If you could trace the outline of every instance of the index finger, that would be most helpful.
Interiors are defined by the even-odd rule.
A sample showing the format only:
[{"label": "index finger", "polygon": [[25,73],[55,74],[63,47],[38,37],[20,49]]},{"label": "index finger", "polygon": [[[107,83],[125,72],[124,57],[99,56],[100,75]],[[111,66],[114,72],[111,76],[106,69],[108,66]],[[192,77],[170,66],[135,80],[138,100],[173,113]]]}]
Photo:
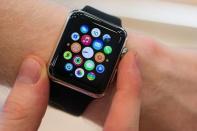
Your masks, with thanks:
[{"label": "index finger", "polygon": [[105,124],[104,131],[137,131],[139,130],[139,126],[140,106],[140,93],[141,79],[139,70],[137,66],[135,56],[133,53],[129,52],[124,56],[119,66],[118,75],[117,86],[117,90],[113,99],[113,100],[110,111]]}]

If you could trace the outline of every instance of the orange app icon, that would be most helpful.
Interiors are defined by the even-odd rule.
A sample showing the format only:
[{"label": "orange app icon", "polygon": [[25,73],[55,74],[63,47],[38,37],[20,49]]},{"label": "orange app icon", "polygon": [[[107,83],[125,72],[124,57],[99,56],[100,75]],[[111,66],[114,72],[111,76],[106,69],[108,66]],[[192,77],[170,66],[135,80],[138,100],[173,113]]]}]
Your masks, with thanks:
[{"label": "orange app icon", "polygon": [[71,46],[71,51],[74,53],[79,53],[81,50],[81,46],[78,42],[74,42]]},{"label": "orange app icon", "polygon": [[102,63],[105,59],[105,55],[101,52],[99,52],[95,54],[95,61],[99,63]]}]

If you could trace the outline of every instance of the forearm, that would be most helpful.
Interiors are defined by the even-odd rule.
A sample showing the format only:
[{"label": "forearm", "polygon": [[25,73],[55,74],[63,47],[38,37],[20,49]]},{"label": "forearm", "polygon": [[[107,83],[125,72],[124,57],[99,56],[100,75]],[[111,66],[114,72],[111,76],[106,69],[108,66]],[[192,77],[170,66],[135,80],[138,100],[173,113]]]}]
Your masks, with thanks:
[{"label": "forearm", "polygon": [[67,15],[68,10],[67,12],[66,8],[58,4],[45,0],[30,1],[14,0],[10,1],[2,0],[0,6],[0,64],[0,84],[4,84],[5,82],[11,84],[14,80],[18,69],[24,57],[30,54],[35,54],[43,58],[47,62],[55,45],[56,44]]}]

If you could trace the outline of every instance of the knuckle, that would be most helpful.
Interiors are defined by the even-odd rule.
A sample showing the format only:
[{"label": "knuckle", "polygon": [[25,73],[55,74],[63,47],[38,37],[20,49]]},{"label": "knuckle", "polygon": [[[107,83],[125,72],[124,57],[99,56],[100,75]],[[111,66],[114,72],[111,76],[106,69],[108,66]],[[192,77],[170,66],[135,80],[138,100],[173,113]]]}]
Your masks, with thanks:
[{"label": "knuckle", "polygon": [[156,53],[156,54],[160,52],[159,49],[160,49],[159,46],[158,42],[157,42],[151,38],[144,38],[144,40],[143,40],[145,44],[145,48],[151,53]]},{"label": "knuckle", "polygon": [[3,108],[3,109],[2,111],[6,118],[6,119],[10,120],[14,120],[18,121],[19,120],[23,120],[27,118],[28,118],[29,114],[28,116],[28,108],[25,107],[20,103],[16,101],[8,101]]}]

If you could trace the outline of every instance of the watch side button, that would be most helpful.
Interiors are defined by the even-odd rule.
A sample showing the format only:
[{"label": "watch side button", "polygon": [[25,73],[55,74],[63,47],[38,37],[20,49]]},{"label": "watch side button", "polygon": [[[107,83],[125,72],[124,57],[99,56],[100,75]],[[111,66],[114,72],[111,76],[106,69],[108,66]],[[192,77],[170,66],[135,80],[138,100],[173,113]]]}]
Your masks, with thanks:
[{"label": "watch side button", "polygon": [[122,58],[128,51],[128,48],[126,47],[125,46],[122,50],[121,55]]}]

